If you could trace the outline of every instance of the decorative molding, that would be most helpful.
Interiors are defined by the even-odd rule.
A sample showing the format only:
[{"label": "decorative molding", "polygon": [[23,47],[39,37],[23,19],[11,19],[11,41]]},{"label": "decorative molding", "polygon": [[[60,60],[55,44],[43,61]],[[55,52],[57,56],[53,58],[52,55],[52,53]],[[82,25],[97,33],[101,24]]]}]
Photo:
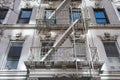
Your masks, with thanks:
[{"label": "decorative molding", "polygon": [[[76,33],[75,38],[75,41],[78,42],[85,42],[85,34],[81,33]],[[72,33],[70,36],[71,41],[73,41],[74,39],[74,35]]]},{"label": "decorative molding", "polygon": [[100,8],[101,6],[100,5],[102,1],[103,0],[91,0],[89,1],[94,1],[95,8]]},{"label": "decorative molding", "polygon": [[14,9],[14,6],[15,0],[0,0],[0,7],[3,8],[7,8]]},{"label": "decorative molding", "polygon": [[118,35],[111,36],[111,34],[107,32],[106,33],[105,31],[104,36],[98,36],[101,40],[106,41],[116,41],[118,37]]},{"label": "decorative molding", "polygon": [[22,0],[26,3],[25,6],[27,8],[32,8],[34,6],[39,6],[40,4],[40,0]]},{"label": "decorative molding", "polygon": [[56,39],[57,35],[54,36],[54,37],[51,35],[52,34],[48,32],[48,33],[40,35],[40,40],[43,41],[52,41],[50,40],[54,41]]},{"label": "decorative molding", "polygon": [[15,36],[10,36],[10,40],[13,41],[25,41],[26,36],[22,36],[22,35],[21,31],[20,33],[16,33]]}]

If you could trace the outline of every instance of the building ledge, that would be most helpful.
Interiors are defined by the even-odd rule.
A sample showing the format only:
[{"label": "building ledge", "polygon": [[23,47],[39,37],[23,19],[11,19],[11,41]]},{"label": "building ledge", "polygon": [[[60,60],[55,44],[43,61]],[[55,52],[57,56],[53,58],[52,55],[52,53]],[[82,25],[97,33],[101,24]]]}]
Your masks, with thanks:
[{"label": "building ledge", "polygon": [[1,24],[0,26],[0,30],[1,28],[4,29],[36,29],[36,25],[34,24]]},{"label": "building ledge", "polygon": [[88,27],[88,29],[120,29],[120,24],[89,24]]},{"label": "building ledge", "polygon": [[17,80],[17,78],[20,79],[25,79],[27,74],[27,71],[25,70],[0,70],[0,80],[7,79],[13,79]]}]

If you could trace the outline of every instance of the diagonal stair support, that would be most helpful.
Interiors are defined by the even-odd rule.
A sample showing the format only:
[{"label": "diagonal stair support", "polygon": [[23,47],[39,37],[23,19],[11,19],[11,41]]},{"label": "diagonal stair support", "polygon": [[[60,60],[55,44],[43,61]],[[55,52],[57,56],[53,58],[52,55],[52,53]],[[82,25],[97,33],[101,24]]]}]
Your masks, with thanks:
[{"label": "diagonal stair support", "polygon": [[66,5],[66,4],[70,2],[72,0],[63,0],[59,6],[57,7],[55,11],[53,11],[53,12],[49,17],[48,19],[52,19],[52,17],[59,13]]},{"label": "diagonal stair support", "polygon": [[53,46],[54,47],[50,49],[47,53],[48,54],[44,54],[46,55],[40,60],[43,61],[48,57],[48,56],[54,52],[54,48],[59,47],[57,46],[61,46],[61,44],[65,41],[66,37],[72,33],[72,29],[79,20],[80,19],[78,19],[73,22],[75,23],[72,23],[70,27],[66,30],[60,38]]}]

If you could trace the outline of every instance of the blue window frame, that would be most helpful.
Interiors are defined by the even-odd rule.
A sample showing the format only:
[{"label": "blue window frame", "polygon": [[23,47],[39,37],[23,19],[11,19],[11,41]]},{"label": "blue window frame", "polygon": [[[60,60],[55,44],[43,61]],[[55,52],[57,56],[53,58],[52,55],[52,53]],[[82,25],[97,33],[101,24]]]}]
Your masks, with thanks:
[{"label": "blue window frame", "polygon": [[48,21],[48,19],[51,15],[55,9],[45,9],[45,14],[44,18],[48,24],[52,24],[52,25],[56,24],[56,19],[49,19]]},{"label": "blue window frame", "polygon": [[8,11],[8,9],[1,9],[0,7],[0,24],[2,24],[5,18]]},{"label": "blue window frame", "polygon": [[11,42],[11,44],[10,49],[8,53],[7,60],[5,67],[7,69],[16,69],[18,64],[21,53],[22,49],[23,42]]},{"label": "blue window frame", "polygon": [[30,17],[31,17],[32,9],[22,9],[20,13],[19,19],[18,19],[17,23],[29,23]]},{"label": "blue window frame", "polygon": [[79,8],[72,8],[70,11],[70,22],[73,23],[76,19],[80,19],[81,17],[81,9]]},{"label": "blue window frame", "polygon": [[109,23],[109,22],[104,9],[94,9],[94,14],[96,19],[96,23],[101,24],[105,24]]}]

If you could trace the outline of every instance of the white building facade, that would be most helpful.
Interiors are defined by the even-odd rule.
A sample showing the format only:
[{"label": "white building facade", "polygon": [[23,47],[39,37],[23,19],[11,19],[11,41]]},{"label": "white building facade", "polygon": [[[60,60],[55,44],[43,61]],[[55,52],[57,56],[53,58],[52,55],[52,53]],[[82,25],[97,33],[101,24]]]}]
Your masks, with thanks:
[{"label": "white building facade", "polygon": [[59,80],[120,80],[120,0],[1,0],[0,3],[0,80],[54,80],[52,79]]}]

